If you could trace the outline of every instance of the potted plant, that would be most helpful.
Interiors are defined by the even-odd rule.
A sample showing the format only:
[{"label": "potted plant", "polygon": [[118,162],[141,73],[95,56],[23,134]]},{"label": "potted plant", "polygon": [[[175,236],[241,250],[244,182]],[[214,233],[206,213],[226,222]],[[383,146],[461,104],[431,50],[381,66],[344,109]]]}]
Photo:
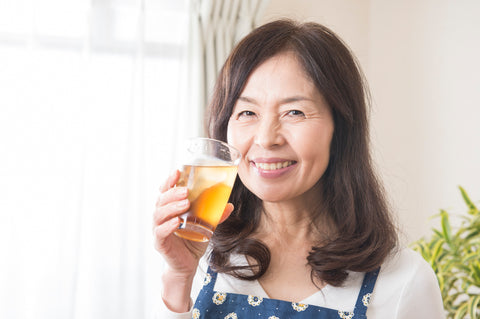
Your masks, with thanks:
[{"label": "potted plant", "polygon": [[[459,187],[462,196],[468,210],[466,215],[454,216],[442,209],[439,215],[440,221],[440,228],[433,228],[433,233],[429,239],[423,238],[412,244],[413,249],[419,252],[430,265],[436,273],[448,319],[463,319],[468,318],[473,319],[480,318],[480,212],[463,188]],[[459,227],[451,227],[451,218],[457,218]]]}]

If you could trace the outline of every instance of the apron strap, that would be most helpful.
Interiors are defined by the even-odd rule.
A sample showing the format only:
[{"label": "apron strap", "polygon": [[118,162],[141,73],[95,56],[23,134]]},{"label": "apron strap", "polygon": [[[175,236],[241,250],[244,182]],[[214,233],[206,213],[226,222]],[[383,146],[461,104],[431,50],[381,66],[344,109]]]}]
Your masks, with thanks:
[{"label": "apron strap", "polygon": [[203,286],[210,286],[210,288],[213,292],[217,277],[217,272],[213,271],[209,265],[203,281]]},{"label": "apron strap", "polygon": [[357,299],[354,311],[355,318],[366,318],[366,314],[368,306],[370,302],[374,288],[380,269],[380,267],[375,270],[367,273],[366,273]]}]

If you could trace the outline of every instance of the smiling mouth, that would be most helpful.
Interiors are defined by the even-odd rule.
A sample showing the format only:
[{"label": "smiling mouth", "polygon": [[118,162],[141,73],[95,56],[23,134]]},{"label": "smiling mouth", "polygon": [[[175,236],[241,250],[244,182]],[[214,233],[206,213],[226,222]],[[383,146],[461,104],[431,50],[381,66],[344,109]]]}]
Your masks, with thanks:
[{"label": "smiling mouth", "polygon": [[292,165],[296,163],[295,161],[283,161],[285,162],[267,163],[255,163],[255,166],[260,169],[268,171],[281,169]]}]

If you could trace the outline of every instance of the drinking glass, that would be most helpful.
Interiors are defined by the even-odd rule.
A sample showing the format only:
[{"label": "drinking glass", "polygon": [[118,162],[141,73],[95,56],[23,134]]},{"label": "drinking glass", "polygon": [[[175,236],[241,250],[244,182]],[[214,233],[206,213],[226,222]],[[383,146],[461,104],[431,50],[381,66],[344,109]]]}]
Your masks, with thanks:
[{"label": "drinking glass", "polygon": [[233,147],[224,142],[218,140],[206,138],[194,138],[188,140],[186,147],[182,147],[181,163],[182,165],[180,178],[176,185],[187,187],[189,192],[188,197],[190,204],[189,211],[180,216],[182,222],[179,228],[175,233],[178,236],[189,240],[201,242],[209,241],[220,220],[227,203],[237,174],[237,168],[241,158],[241,153]]}]

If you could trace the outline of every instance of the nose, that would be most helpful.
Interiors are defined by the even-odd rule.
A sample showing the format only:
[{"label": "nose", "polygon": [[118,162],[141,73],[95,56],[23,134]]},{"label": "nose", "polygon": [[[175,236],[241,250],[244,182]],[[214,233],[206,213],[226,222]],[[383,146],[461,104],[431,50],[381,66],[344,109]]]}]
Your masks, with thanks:
[{"label": "nose", "polygon": [[258,124],[257,129],[255,133],[255,140],[254,138],[255,143],[265,149],[269,149],[276,146],[282,145],[285,141],[282,133],[280,121],[274,117],[265,117],[260,120]]}]

